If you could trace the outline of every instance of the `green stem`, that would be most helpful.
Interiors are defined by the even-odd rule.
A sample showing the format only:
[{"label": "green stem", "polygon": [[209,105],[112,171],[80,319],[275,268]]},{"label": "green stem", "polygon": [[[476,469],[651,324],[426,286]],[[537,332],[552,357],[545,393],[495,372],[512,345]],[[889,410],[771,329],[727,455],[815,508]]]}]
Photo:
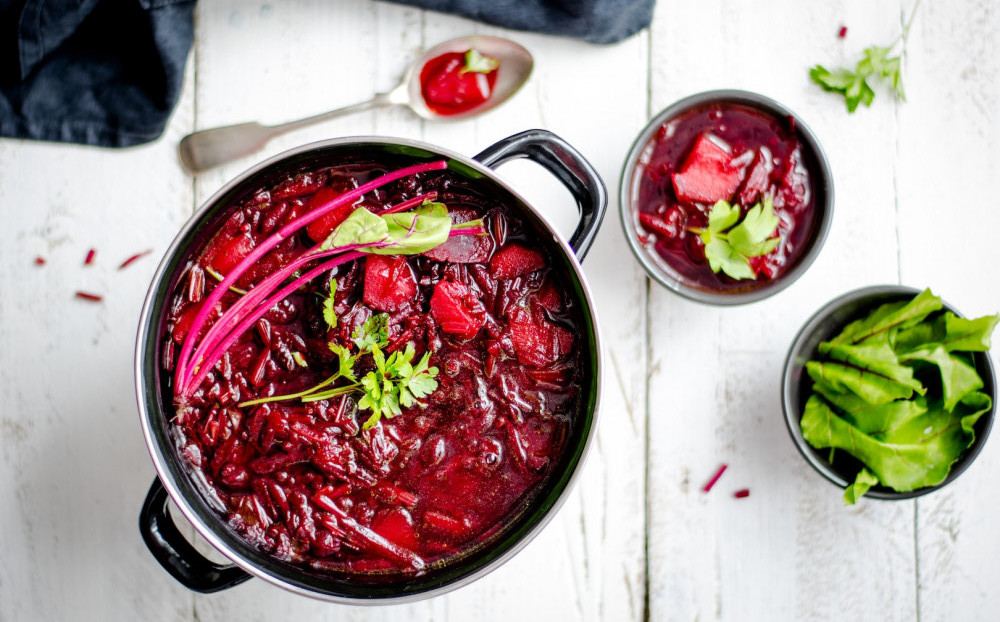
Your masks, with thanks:
[{"label": "green stem", "polygon": [[293,399],[311,395],[320,389],[331,384],[341,376],[340,371],[311,388],[297,393],[275,396],[266,397],[248,401],[239,404],[240,407],[252,406],[264,403]]},{"label": "green stem", "polygon": [[312,402],[347,394],[355,391],[361,388],[361,382],[336,388],[325,392],[308,395],[302,398],[302,402]]}]

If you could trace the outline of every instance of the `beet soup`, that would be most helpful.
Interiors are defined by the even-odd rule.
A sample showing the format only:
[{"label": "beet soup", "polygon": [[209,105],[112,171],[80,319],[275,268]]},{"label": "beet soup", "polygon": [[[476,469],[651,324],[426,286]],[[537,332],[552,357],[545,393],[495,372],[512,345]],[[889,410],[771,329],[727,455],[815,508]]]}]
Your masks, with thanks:
[{"label": "beet soup", "polygon": [[[175,415],[169,427],[178,452],[207,501],[230,528],[260,550],[284,562],[318,572],[392,576],[416,575],[489,544],[527,507],[561,463],[579,406],[586,348],[580,307],[532,228],[507,207],[452,170],[431,170],[400,178],[329,211],[270,248],[224,290],[225,278],[277,231],[360,186],[399,168],[392,162],[360,161],[303,172],[241,199],[226,212],[216,232],[189,261],[171,299],[162,365],[174,378]],[[204,342],[224,313],[319,245],[363,208],[376,215],[434,204],[445,205],[454,237],[428,250],[410,254],[358,254],[326,271],[323,256],[278,279],[289,292],[240,334],[211,367],[183,369],[184,346],[202,314],[209,320],[196,331]],[[475,234],[454,235],[463,225]]]},{"label": "beet soup", "polygon": [[[712,102],[698,105],[666,120],[641,151],[630,184],[630,197],[640,244],[656,263],[692,287],[710,292],[737,293],[759,288],[781,278],[796,264],[810,244],[817,224],[815,183],[820,179],[814,157],[797,133],[794,117],[779,117],[751,105],[734,102]],[[738,278],[714,268],[706,254],[705,232],[709,227],[709,216],[721,201],[726,208],[734,208],[730,233],[746,221],[751,210],[767,213],[774,221],[761,233],[762,250],[742,258],[745,274]]]}]

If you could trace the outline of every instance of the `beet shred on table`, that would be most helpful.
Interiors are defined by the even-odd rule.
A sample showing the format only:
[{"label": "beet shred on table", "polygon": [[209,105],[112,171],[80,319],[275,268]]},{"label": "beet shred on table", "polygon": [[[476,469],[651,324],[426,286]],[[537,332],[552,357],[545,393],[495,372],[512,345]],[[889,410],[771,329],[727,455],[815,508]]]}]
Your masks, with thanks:
[{"label": "beet shred on table", "polygon": [[[333,210],[266,254],[225,293],[214,319],[257,282],[327,236],[358,205],[376,213],[391,205],[434,190],[455,223],[482,217],[489,235],[456,237],[420,256],[369,256],[334,268],[276,305],[233,345],[197,388],[178,402],[171,429],[181,455],[196,477],[208,483],[203,495],[232,529],[258,548],[282,560],[324,571],[394,574],[416,572],[487,542],[527,505],[561,459],[580,399],[581,353],[578,334],[579,308],[533,232],[514,212],[449,170],[401,180],[365,195],[348,210]],[[163,368],[173,370],[180,347],[207,293],[265,237],[311,208],[385,173],[384,164],[361,163],[306,172],[260,190],[230,209],[216,233],[189,264],[173,295],[163,351]],[[306,403],[293,399],[240,407],[241,402],[308,389],[337,370],[330,342],[352,348],[351,332],[378,313],[388,314],[388,352],[414,344],[418,358],[429,351],[439,385],[425,403],[362,430],[369,413],[358,411],[357,394]],[[329,328],[322,311],[334,277],[336,328]]]}]

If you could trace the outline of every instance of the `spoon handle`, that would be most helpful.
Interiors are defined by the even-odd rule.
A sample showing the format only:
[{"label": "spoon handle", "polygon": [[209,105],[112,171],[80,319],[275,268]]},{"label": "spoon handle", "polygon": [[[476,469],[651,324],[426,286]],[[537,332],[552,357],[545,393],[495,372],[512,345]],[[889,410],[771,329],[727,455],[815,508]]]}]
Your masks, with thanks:
[{"label": "spoon handle", "polygon": [[396,91],[377,94],[370,100],[301,119],[272,126],[268,126],[255,122],[250,122],[198,131],[184,137],[179,144],[179,157],[182,164],[189,173],[196,174],[258,151],[269,141],[278,135],[316,123],[355,113],[405,102],[400,100],[399,95]]}]

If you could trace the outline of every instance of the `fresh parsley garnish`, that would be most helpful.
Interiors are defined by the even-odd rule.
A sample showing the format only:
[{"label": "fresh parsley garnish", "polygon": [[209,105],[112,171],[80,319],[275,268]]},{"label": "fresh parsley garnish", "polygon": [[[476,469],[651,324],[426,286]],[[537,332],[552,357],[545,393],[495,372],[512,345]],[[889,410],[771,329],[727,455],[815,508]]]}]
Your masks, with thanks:
[{"label": "fresh parsley garnish", "polygon": [[465,54],[464,60],[465,64],[463,71],[468,72],[482,73],[486,74],[496,70],[499,66],[499,61],[495,58],[484,55],[474,48],[468,50]]},{"label": "fresh parsley garnish", "polygon": [[[357,404],[359,409],[370,411],[370,415],[363,425],[363,429],[371,429],[383,416],[390,418],[402,414],[402,409],[414,406],[424,407],[422,400],[436,390],[438,369],[429,365],[430,353],[426,351],[418,363],[412,364],[416,353],[414,342],[408,342],[403,350],[398,350],[386,356],[383,350],[388,346],[388,314],[373,315],[353,331],[352,340],[359,350],[353,355],[348,348],[336,343],[328,344],[330,349],[339,359],[338,371],[312,388],[298,393],[268,397],[242,403],[241,406],[293,399],[311,402],[357,392],[363,393]],[[359,359],[368,355],[374,368],[358,380],[356,369]],[[349,384],[326,389],[341,379],[348,380]]]},{"label": "fresh parsley garnish", "polygon": [[374,347],[384,348],[388,343],[388,314],[381,313],[370,317],[360,326],[353,331],[352,336],[352,340],[358,348],[360,352],[370,350]]},{"label": "fresh parsley garnish", "polygon": [[[886,80],[891,85],[892,91],[899,100],[906,101],[902,77],[902,62],[909,31],[920,0],[914,3],[911,15],[899,37],[889,46],[871,46],[865,49],[862,56],[853,69],[843,67],[833,70],[818,64],[811,68],[809,73],[811,80],[827,91],[841,94],[844,98],[849,113],[853,113],[860,104],[870,106],[876,94],[868,80],[877,81]],[[898,44],[901,49],[895,56],[890,55]]]},{"label": "fresh parsley garnish", "polygon": [[735,279],[756,279],[756,274],[749,262],[750,258],[765,255],[773,250],[780,243],[780,239],[772,236],[777,229],[780,219],[774,212],[771,197],[764,197],[763,201],[750,208],[744,218],[740,222],[741,209],[739,205],[732,205],[726,201],[718,201],[709,212],[708,227],[703,229],[692,229],[692,232],[699,234],[705,246],[705,254],[711,268],[716,273],[723,272]]}]

